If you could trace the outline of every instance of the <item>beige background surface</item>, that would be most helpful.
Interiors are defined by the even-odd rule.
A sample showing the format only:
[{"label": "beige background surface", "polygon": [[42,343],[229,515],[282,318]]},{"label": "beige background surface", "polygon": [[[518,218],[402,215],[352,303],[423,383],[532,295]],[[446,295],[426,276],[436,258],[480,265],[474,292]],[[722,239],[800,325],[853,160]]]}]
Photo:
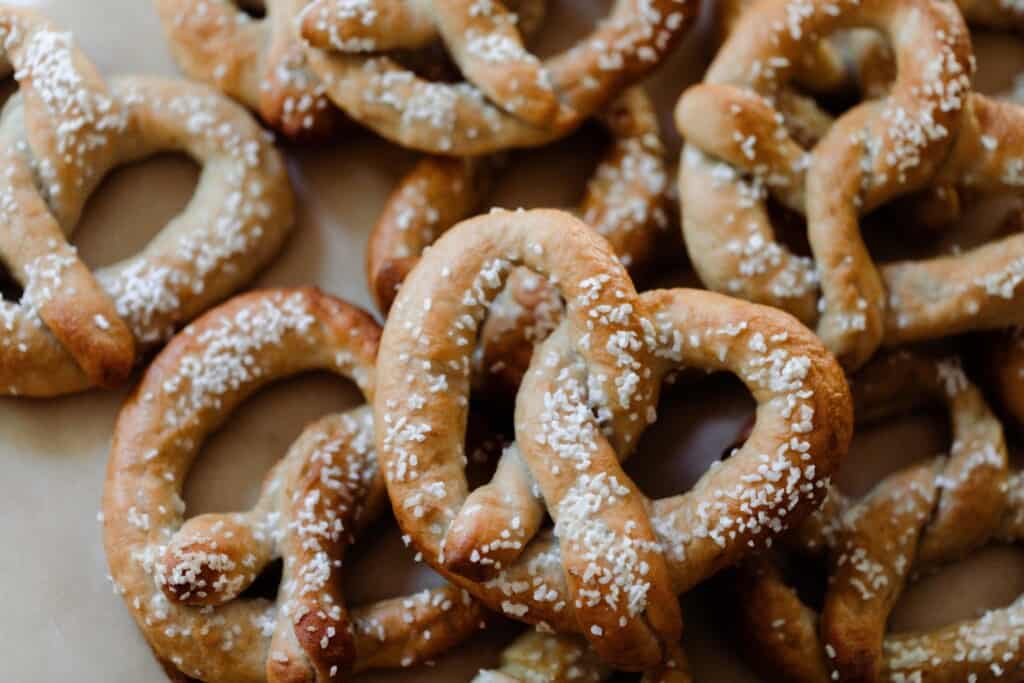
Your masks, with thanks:
[{"label": "beige background surface", "polygon": [[[0,545],[0,654],[5,680],[30,683],[71,678],[81,682],[160,681],[162,677],[120,600],[111,591],[96,518],[112,426],[124,393],[95,393],[47,401],[0,400]],[[390,188],[415,157],[362,134],[318,149],[290,150],[292,171],[301,205],[299,227],[277,262],[258,280],[261,285],[316,283],[329,291],[369,307],[362,262],[365,239]],[[253,501],[261,477],[308,420],[355,403],[355,392],[331,379],[313,376],[278,385],[248,403],[207,446],[186,491],[190,512],[241,509]],[[714,379],[670,392],[659,423],[647,438],[635,465],[637,480],[651,495],[668,495],[691,483],[732,439],[749,406],[734,384]],[[116,172],[96,193],[74,240],[93,267],[111,262],[136,250],[188,199],[197,170],[187,159],[162,158]],[[175,73],[149,0],[21,0],[13,4],[38,6],[73,33],[105,73]],[[894,629],[928,626],[975,614],[978,609],[1006,604],[1024,589],[1024,553],[997,548],[917,585],[901,604],[894,619]],[[504,206],[569,205],[578,197],[596,153],[595,140],[585,134],[515,161],[494,201]],[[944,421],[922,416],[859,434],[844,477],[852,490],[859,490],[900,463],[947,448]],[[415,566],[402,548],[393,525],[385,522],[351,555],[349,596],[354,603],[403,593],[434,580],[427,570]],[[687,643],[699,681],[755,681],[735,659],[736,646],[721,634],[729,616],[714,608],[715,593],[705,589],[686,601]],[[359,680],[466,681],[478,666],[495,663],[498,643],[514,634],[513,627],[475,640],[429,669],[364,677]],[[667,113],[680,89],[702,67],[705,48],[700,35],[692,37],[651,87]],[[586,23],[588,15],[599,15],[604,3],[555,1],[558,27]],[[1004,43],[996,52],[1001,58],[1014,47]]]}]

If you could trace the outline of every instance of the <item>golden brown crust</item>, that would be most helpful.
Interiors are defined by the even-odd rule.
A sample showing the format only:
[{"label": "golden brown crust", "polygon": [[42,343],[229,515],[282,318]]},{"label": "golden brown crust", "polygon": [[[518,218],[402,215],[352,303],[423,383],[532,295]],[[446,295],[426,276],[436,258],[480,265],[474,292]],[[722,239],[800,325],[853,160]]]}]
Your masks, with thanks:
[{"label": "golden brown crust", "polygon": [[[30,86],[10,102],[3,112],[0,157],[7,169],[1,182],[0,249],[12,275],[25,289],[19,302],[0,302],[0,393],[44,396],[63,394],[122,381],[134,365],[136,346],[146,348],[165,341],[174,330],[248,281],[276,252],[292,224],[292,196],[282,158],[243,110],[207,88],[184,82],[146,77],[125,77],[103,82],[67,33],[60,32],[34,13],[6,8],[0,14],[9,63]],[[170,150],[183,151],[205,167],[194,198],[140,254],[90,274],[68,243],[89,196],[112,168]]]},{"label": "golden brown crust", "polygon": [[[539,210],[523,212],[496,212],[456,225],[426,253],[397,298],[382,339],[377,402],[378,444],[396,517],[426,561],[491,606],[522,620],[583,633],[603,659],[623,669],[648,669],[670,661],[683,676],[686,664],[679,647],[680,624],[674,597],[808,515],[825,493],[827,479],[848,447],[852,418],[849,394],[840,368],[813,335],[788,314],[703,291],[671,290],[638,295],[606,243],[566,213]],[[517,449],[506,451],[493,482],[469,493],[458,457],[466,412],[471,353],[479,322],[514,264],[556,279],[567,304],[566,320],[538,351],[517,400]],[[619,468],[653,414],[662,377],[679,364],[738,373],[760,402],[759,418],[748,445],[723,466],[710,471],[689,494],[649,502]],[[483,584],[454,573],[468,562],[499,571]],[[534,488],[544,495],[559,541],[537,529],[544,513]],[[479,501],[504,493],[502,508],[483,507]],[[611,440],[606,440],[591,411],[599,417]]]},{"label": "golden brown crust", "polygon": [[[377,16],[370,5],[363,12],[345,0],[314,0],[303,14],[301,33],[309,41],[308,60],[323,82],[329,97],[347,114],[395,143],[429,153],[466,156],[489,153],[513,147],[537,146],[564,136],[660,63],[688,27],[695,14],[696,4],[687,0],[618,0],[609,18],[574,48],[541,63],[525,50],[503,4],[488,2],[486,12],[473,0],[446,0],[429,5],[433,19],[470,82],[454,84],[427,81],[401,66],[386,53],[373,53],[375,40],[382,32],[374,26]],[[409,42],[415,45],[423,39],[419,31],[410,31]]]},{"label": "golden brown crust", "polygon": [[343,117],[326,97],[317,77],[310,70],[295,25],[296,18],[305,4],[305,0],[263,0],[265,16],[258,19],[251,17],[230,0],[154,0],[175,60],[188,76],[213,86],[256,112],[266,124],[290,138],[305,139],[322,139],[336,132]]},{"label": "golden brown crust", "polygon": [[1000,425],[954,359],[937,360],[904,352],[883,356],[869,364],[854,378],[853,387],[859,419],[870,420],[917,406],[923,401],[938,400],[948,405],[953,429],[952,454],[905,469],[884,479],[861,501],[848,502],[835,493],[827,510],[811,518],[814,529],[791,538],[789,545],[804,554],[827,556],[829,579],[822,618],[802,603],[768,555],[737,571],[737,606],[741,609],[741,626],[768,670],[786,670],[797,683],[824,683],[830,680],[857,681],[1014,681],[1022,671],[1020,621],[1024,616],[1024,601],[930,633],[886,635],[887,619],[906,582],[918,573],[959,558],[991,541],[1020,542],[1024,508],[1019,486],[1020,474],[1008,474],[1006,449]]},{"label": "golden brown crust", "polygon": [[[860,216],[893,199],[940,187],[945,193],[953,186],[986,192],[1017,191],[1014,169],[1020,158],[1020,109],[971,92],[969,78],[973,67],[966,24],[952,4],[916,0],[856,2],[811,1],[791,16],[787,0],[770,0],[745,13],[708,72],[704,83],[685,93],[677,109],[677,124],[688,141],[680,171],[680,191],[688,249],[700,275],[710,287],[790,310],[808,324],[816,324],[820,336],[848,368],[859,367],[879,348],[971,330],[996,328],[1017,322],[1022,314],[1016,289],[1023,241],[1014,235],[955,257],[875,265],[860,236]],[[896,74],[887,95],[853,107],[806,147],[792,132],[801,123],[780,104],[795,97],[791,83],[798,76],[794,59],[812,42],[843,29],[871,25],[887,35],[895,56]],[[768,194],[806,217],[813,260],[797,256],[776,240],[766,204]],[[757,64],[773,64],[772,69],[751,68]]]},{"label": "golden brown crust", "polygon": [[[180,491],[201,443],[239,403],[273,380],[321,368],[354,380],[366,396],[372,396],[379,328],[368,314],[313,288],[264,290],[239,296],[199,319],[174,339],[155,360],[118,418],[104,495],[104,540],[113,581],[159,659],[180,673],[206,682],[291,681],[326,681],[351,670],[413,663],[442,651],[477,630],[480,610],[464,592],[449,586],[347,613],[338,574],[346,546],[386,505],[383,479],[375,461],[370,411],[365,407],[319,420],[304,431],[286,456],[269,472],[257,504],[249,512],[201,515],[184,521]],[[270,562],[283,558],[283,574],[275,602],[239,597]]]}]

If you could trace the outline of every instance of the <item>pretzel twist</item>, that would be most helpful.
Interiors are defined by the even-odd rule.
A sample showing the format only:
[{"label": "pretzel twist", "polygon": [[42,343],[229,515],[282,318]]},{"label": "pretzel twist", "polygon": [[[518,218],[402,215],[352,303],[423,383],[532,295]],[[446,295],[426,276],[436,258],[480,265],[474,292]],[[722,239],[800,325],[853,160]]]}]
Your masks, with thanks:
[{"label": "pretzel twist", "polygon": [[1024,643],[1019,625],[1024,617],[1024,600],[971,620],[926,633],[885,635],[887,618],[907,581],[915,574],[955,560],[991,542],[1020,542],[1024,537],[1024,497],[1020,473],[1009,473],[1002,429],[976,387],[968,381],[955,359],[935,360],[902,352],[882,357],[865,367],[852,383],[859,419],[873,420],[936,398],[947,405],[952,422],[953,444],[950,454],[890,475],[860,501],[852,502],[833,489],[824,507],[789,541],[800,553],[826,556],[830,577],[820,618],[786,585],[779,567],[765,555],[741,569],[737,598],[742,614],[741,624],[767,670],[787,672],[787,680],[820,683],[827,681],[1014,681],[1024,670]]},{"label": "pretzel twist", "polygon": [[[606,21],[575,47],[542,63],[524,49],[512,15],[501,2],[491,2],[485,7],[469,0],[431,0],[427,2],[392,0],[355,5],[348,0],[314,0],[303,13],[301,33],[309,43],[308,57],[332,101],[353,118],[396,144],[434,154],[473,156],[515,147],[537,146],[564,136],[611,101],[614,96],[649,73],[671,50],[695,16],[695,4],[686,0],[619,0]],[[436,35],[441,36],[469,82],[451,84],[427,81],[401,65],[390,56],[373,50],[418,47]],[[378,45],[383,36],[394,36]]]},{"label": "pretzel twist", "polygon": [[[496,212],[455,226],[426,253],[400,292],[385,328],[378,368],[377,441],[397,519],[427,562],[490,606],[525,621],[583,633],[601,657],[615,667],[631,670],[667,667],[669,677],[684,675],[685,665],[679,646],[680,622],[675,597],[813,510],[850,434],[850,404],[842,372],[813,335],[787,314],[705,292],[670,290],[638,295],[605,241],[566,213],[537,210],[526,212]],[[492,482],[469,493],[459,457],[466,416],[471,353],[481,320],[512,266],[520,264],[556,280],[566,302],[565,321],[537,352],[516,401],[517,444],[504,453]],[[619,459],[626,456],[654,414],[661,378],[679,364],[737,372],[759,401],[759,420],[749,445],[730,465],[710,471],[689,494],[649,502],[621,470]],[[555,522],[555,535],[538,532],[544,511],[539,492]]]},{"label": "pretzel twist", "polygon": [[[0,259],[24,290],[19,302],[0,301],[0,393],[47,396],[114,384],[125,377],[134,365],[136,345],[144,349],[165,340],[176,328],[237,289],[272,258],[292,225],[292,197],[282,158],[243,111],[208,89],[178,81],[144,77],[122,77],[105,84],[69,36],[35,13],[3,7],[0,16],[5,58],[2,68],[12,68],[23,89],[4,109],[0,123],[0,159],[7,170],[0,181]],[[89,196],[113,167],[172,150],[182,151],[205,166],[192,202],[139,254],[90,274],[68,242]]]},{"label": "pretzel twist", "polygon": [[[652,260],[659,237],[667,225],[667,166],[652,102],[640,87],[627,90],[599,117],[612,134],[612,142],[589,182],[578,211],[583,220],[611,243],[622,264],[643,269]],[[451,227],[481,209],[501,159],[428,157],[420,161],[393,191],[370,237],[367,249],[368,285],[381,311],[388,312],[399,287],[427,247]],[[491,309],[483,329],[479,360],[480,376],[493,378],[502,389],[517,387],[528,366],[533,348],[553,330],[561,318],[562,303],[556,287],[523,269],[510,275],[508,286]]]},{"label": "pretzel twist", "polygon": [[327,137],[338,129],[343,117],[326,96],[322,84],[310,68],[295,25],[296,19],[308,0],[256,0],[250,4],[265,10],[264,18],[252,18],[233,0],[154,0],[175,61],[189,77],[211,85],[256,112],[267,125],[291,138],[318,139]]},{"label": "pretzel twist", "polygon": [[[372,397],[379,327],[362,311],[311,288],[262,291],[243,295],[208,313],[175,338],[156,359],[118,418],[104,495],[104,541],[114,583],[158,657],[171,668],[207,682],[335,680],[339,674],[379,667],[407,666],[448,648],[478,629],[480,610],[465,592],[449,586],[348,611],[340,587],[340,568],[346,546],[384,508],[384,487],[373,448],[371,414],[366,407],[323,419],[309,426],[266,478],[258,503],[247,513],[203,514],[185,521],[180,491],[200,445],[241,402],[272,381],[318,368],[352,379],[367,397]],[[276,602],[239,596],[272,560],[283,557],[283,575]]]},{"label": "pretzel twist", "polygon": [[[971,59],[966,25],[954,5],[920,0],[794,3],[772,0],[747,13],[710,68],[704,83],[685,93],[676,111],[677,124],[689,141],[679,172],[687,247],[703,280],[712,288],[782,307],[812,325],[847,367],[859,367],[881,344],[894,345],[968,330],[1007,326],[1022,315],[1017,297],[1022,243],[1017,235],[954,257],[876,266],[864,246],[859,229],[859,216],[895,198],[927,188],[955,185],[986,192],[1019,191],[1016,170],[1024,153],[1017,130],[1023,111],[970,92]],[[890,38],[898,70],[888,97],[859,104],[834,123],[808,153],[787,130],[787,112],[780,106],[795,99],[789,85],[795,74],[791,61],[806,45],[840,29],[873,25]],[[813,260],[794,255],[775,239],[765,202],[769,194],[787,207],[806,214]],[[796,96],[803,106],[816,106]]]}]

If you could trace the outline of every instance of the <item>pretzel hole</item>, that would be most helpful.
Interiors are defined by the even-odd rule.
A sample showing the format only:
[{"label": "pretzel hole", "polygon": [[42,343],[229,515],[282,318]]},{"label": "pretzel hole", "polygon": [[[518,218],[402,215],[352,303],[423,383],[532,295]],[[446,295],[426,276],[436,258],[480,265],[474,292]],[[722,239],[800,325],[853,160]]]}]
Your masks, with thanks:
[{"label": "pretzel hole", "polygon": [[[535,35],[528,41],[531,51],[542,60],[570,49],[595,28],[601,20],[608,17],[614,4],[613,0],[594,0],[584,3],[577,3],[555,0],[548,2],[544,22]],[[509,3],[510,9],[514,3]]]},{"label": "pretzel hole", "polygon": [[[640,440],[635,455],[625,463],[625,470],[641,490],[652,499],[668,497],[689,490],[708,469],[736,444],[737,438],[752,418],[754,402],[747,388],[733,375],[719,374],[683,380],[664,386],[658,407],[658,420],[647,428]],[[645,457],[649,453],[659,457]]]},{"label": "pretzel hole", "polygon": [[116,168],[103,181],[87,202],[74,234],[73,241],[84,261],[94,269],[110,265],[140,253],[168,222],[183,210],[194,194],[200,172],[200,166],[184,154],[166,153]]},{"label": "pretzel hole", "polygon": [[494,190],[487,199],[488,205],[513,210],[520,207],[527,209],[549,207],[577,207],[583,195],[588,181],[599,162],[601,154],[607,147],[610,137],[602,126],[589,120],[579,131],[555,143],[521,154],[512,155],[506,167],[501,173]]},{"label": "pretzel hole", "polygon": [[987,611],[1008,606],[1024,592],[1024,550],[1017,546],[1003,546],[993,545],[974,552],[970,556],[908,584],[896,604],[889,620],[889,632],[926,631],[942,627],[961,620],[976,618]]},{"label": "pretzel hole", "polygon": [[275,602],[283,574],[283,561],[280,557],[269,563],[250,585],[239,595],[239,599],[249,599],[262,598]]},{"label": "pretzel hole", "polygon": [[346,551],[343,570],[344,593],[350,605],[361,605],[414,593],[421,590],[445,585],[443,579],[425,564],[414,560],[414,551],[403,544],[401,533],[389,509],[383,515],[360,533],[355,543]]},{"label": "pretzel hole", "polygon": [[972,45],[978,66],[974,76],[974,86],[980,93],[996,96],[1012,93],[1012,98],[1019,101],[1019,94],[1024,93],[1024,81],[1019,77],[1024,70],[1024,41],[1021,41],[1019,33],[991,30],[978,26],[971,26]]},{"label": "pretzel hole", "polygon": [[262,19],[266,17],[266,6],[264,0],[232,0],[235,5],[245,14],[254,19]]},{"label": "pretzel hole", "polygon": [[281,381],[258,393],[239,406],[221,428],[206,441],[196,459],[185,483],[183,495],[188,516],[204,513],[247,511],[257,501],[264,476],[287,452],[290,446],[306,425],[326,415],[347,410],[363,402],[357,389],[333,375],[317,372]]},{"label": "pretzel hole", "polygon": [[859,499],[868,494],[873,487],[888,476],[915,464],[921,463],[939,454],[949,452],[952,440],[948,416],[939,407],[929,404],[902,415],[884,418],[860,425],[855,431],[849,452],[839,469],[836,482],[841,492]]},{"label": "pretzel hole", "polygon": [[802,216],[781,204],[781,203],[770,194],[765,206],[773,227],[776,240],[791,252],[799,256],[811,256],[812,254],[807,234],[806,221]]},{"label": "pretzel hole", "polygon": [[17,303],[21,299],[23,292],[23,288],[11,275],[8,269],[0,263],[0,300]]},{"label": "pretzel hole", "polygon": [[897,199],[884,205],[866,217],[864,223],[864,239],[879,263],[901,260],[918,260],[953,254],[972,249],[1021,231],[1024,227],[1021,215],[1024,205],[1018,196],[973,196],[962,191],[949,192],[948,188],[929,188],[924,191]]}]

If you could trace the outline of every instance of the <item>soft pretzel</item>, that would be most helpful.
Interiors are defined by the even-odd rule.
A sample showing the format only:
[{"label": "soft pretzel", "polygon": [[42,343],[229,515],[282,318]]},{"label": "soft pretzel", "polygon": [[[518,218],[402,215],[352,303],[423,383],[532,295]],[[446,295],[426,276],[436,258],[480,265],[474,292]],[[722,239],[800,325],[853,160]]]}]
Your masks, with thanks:
[{"label": "soft pretzel", "polygon": [[[606,663],[631,671],[666,665],[671,676],[686,670],[678,644],[681,629],[675,596],[764,543],[815,507],[850,435],[850,403],[842,372],[813,335],[787,314],[707,292],[670,290],[638,295],[606,241],[568,214],[545,209],[525,212],[496,211],[454,227],[427,252],[400,291],[385,328],[378,365],[377,444],[397,519],[426,561],[491,607],[524,621],[582,633]],[[556,281],[566,303],[565,321],[537,351],[517,398],[517,444],[504,453],[492,482],[469,493],[460,458],[472,352],[482,317],[514,265],[524,266]],[[618,465],[654,415],[661,378],[678,364],[737,372],[760,402],[759,419],[748,445],[731,463],[708,473],[690,493],[656,501],[646,500]],[[544,513],[541,494],[555,522],[555,532],[537,533]]]},{"label": "soft pretzel", "polygon": [[[302,36],[309,41],[308,60],[323,82],[329,97],[348,115],[393,142],[429,153],[466,156],[477,155],[514,147],[537,146],[564,136],[657,66],[682,35],[695,15],[696,4],[687,0],[618,0],[609,18],[575,47],[542,63],[524,49],[512,15],[501,2],[478,3],[471,0],[432,0],[425,2],[390,0],[355,5],[348,0],[314,0],[302,14]],[[390,36],[379,48],[417,47],[433,35],[440,35],[470,82],[452,84],[428,81],[402,66],[386,53],[374,53],[382,36]],[[408,19],[407,12],[416,12],[417,20]]]},{"label": "soft pretzel", "polygon": [[[1007,326],[1023,315],[1016,295],[1023,237],[1016,235],[957,256],[876,266],[865,248],[859,230],[859,216],[895,198],[929,187],[960,186],[985,192],[1016,191],[1022,110],[969,92],[972,63],[966,26],[953,4],[914,0],[852,2],[770,0],[758,4],[746,14],[715,60],[703,84],[685,93],[676,111],[677,123],[688,141],[679,173],[686,244],[699,274],[710,287],[787,309],[807,323],[816,323],[819,334],[847,367],[859,367],[880,344],[892,345],[970,330]],[[892,40],[898,71],[888,96],[855,106],[831,126],[809,152],[787,132],[788,109],[817,106],[788,87],[795,72],[789,60],[809,43],[838,29],[874,25]],[[767,195],[806,215],[813,260],[794,255],[775,239],[767,211]]]},{"label": "soft pretzel", "polygon": [[308,0],[256,0],[246,3],[265,10],[264,18],[252,18],[235,0],[154,0],[175,60],[188,76],[217,88],[256,112],[267,125],[291,138],[323,138],[337,129],[342,117],[326,96],[319,80],[309,67],[295,24],[297,17]]},{"label": "soft pretzel", "polygon": [[881,357],[864,368],[852,381],[858,419],[871,420],[932,400],[944,401],[950,413],[954,440],[950,454],[890,475],[862,500],[853,503],[833,489],[824,506],[787,543],[805,555],[825,555],[830,576],[821,616],[802,603],[770,556],[755,559],[739,572],[737,597],[744,634],[766,670],[787,672],[787,680],[810,683],[831,681],[916,681],[945,682],[1018,680],[1024,671],[1023,600],[980,617],[931,632],[885,635],[887,618],[906,582],[918,573],[959,558],[990,542],[1018,542],[1024,539],[1024,497],[1020,473],[1009,473],[1002,427],[954,359],[936,360],[903,352]]},{"label": "soft pretzel", "polygon": [[[103,499],[104,541],[113,580],[155,653],[169,668],[206,682],[334,680],[352,670],[409,665],[444,650],[478,629],[481,611],[464,591],[449,586],[348,611],[340,588],[340,568],[346,545],[384,507],[384,484],[375,460],[371,415],[367,407],[325,418],[309,426],[266,479],[259,500],[250,512],[202,515],[185,520],[181,489],[200,445],[241,402],[272,381],[318,368],[352,379],[371,398],[379,328],[368,314],[313,288],[264,290],[236,297],[186,328],[158,356],[118,417]],[[238,597],[272,560],[283,557],[283,575],[276,601]]]},{"label": "soft pretzel", "polygon": [[[0,301],[0,393],[47,396],[114,384],[132,370],[136,346],[146,348],[166,339],[174,329],[237,289],[270,260],[293,224],[292,197],[282,158],[243,110],[208,89],[183,82],[144,77],[124,77],[105,84],[68,34],[58,31],[36,13],[2,7],[0,21],[7,65],[24,86],[0,117],[0,154],[6,171],[0,181],[0,257],[24,292],[18,302]],[[111,168],[169,150],[181,150],[205,166],[192,202],[139,254],[91,274],[65,239],[76,226],[87,199]]]},{"label": "soft pretzel", "polygon": [[[651,262],[659,237],[667,223],[667,167],[652,102],[641,88],[634,87],[615,100],[600,118],[612,134],[613,141],[588,184],[578,212],[584,221],[609,240],[623,265],[642,267]],[[389,311],[399,286],[418,261],[422,252],[450,227],[480,210],[499,162],[494,158],[462,158],[428,157],[420,161],[393,192],[369,239],[367,251],[367,269],[369,288],[382,312]],[[507,289],[490,311],[482,335],[480,363],[482,374],[496,377],[502,386],[516,388],[527,368],[534,345],[547,336],[560,320],[562,305],[557,289],[537,276],[523,269],[511,275]]]}]

